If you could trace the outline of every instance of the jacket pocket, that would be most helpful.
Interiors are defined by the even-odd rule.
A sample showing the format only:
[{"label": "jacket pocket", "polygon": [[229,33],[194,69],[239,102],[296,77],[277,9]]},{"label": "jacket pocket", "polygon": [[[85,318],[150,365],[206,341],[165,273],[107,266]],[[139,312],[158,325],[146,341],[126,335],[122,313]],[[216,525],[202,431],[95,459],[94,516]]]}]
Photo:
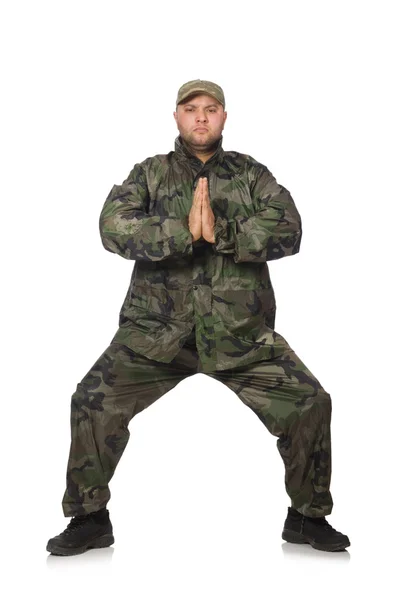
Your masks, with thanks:
[{"label": "jacket pocket", "polygon": [[132,288],[130,293],[128,305],[124,309],[124,314],[128,316],[128,310],[132,315],[135,309],[148,313],[148,319],[158,320],[164,322],[168,320],[174,320],[187,321],[193,319],[193,311],[190,288],[173,289],[157,286],[143,286],[135,284]]},{"label": "jacket pocket", "polygon": [[234,336],[249,339],[254,339],[261,329],[265,326],[270,327],[274,324],[275,310],[275,305],[274,296],[272,288],[260,288],[256,289],[225,290],[213,292],[212,299],[213,313],[217,321],[222,321],[226,329]]}]

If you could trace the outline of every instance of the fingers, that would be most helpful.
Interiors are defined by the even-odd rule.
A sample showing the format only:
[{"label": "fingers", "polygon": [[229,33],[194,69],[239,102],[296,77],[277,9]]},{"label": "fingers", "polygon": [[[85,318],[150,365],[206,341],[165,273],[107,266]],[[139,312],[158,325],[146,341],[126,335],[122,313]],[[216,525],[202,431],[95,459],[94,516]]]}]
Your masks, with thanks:
[{"label": "fingers", "polygon": [[194,194],[193,200],[193,204],[197,206],[201,206],[203,200],[207,200],[208,198],[208,183],[206,178],[203,177],[199,178]]},{"label": "fingers", "polygon": [[202,203],[202,207],[209,211],[210,212],[212,212],[208,190],[208,181],[205,177],[203,180],[202,187],[203,198]]},{"label": "fingers", "polygon": [[208,190],[208,181],[206,177],[203,177],[199,179],[199,185],[201,189],[202,197],[202,201],[205,202],[209,201]]},{"label": "fingers", "polygon": [[206,209],[210,208],[210,205],[208,191],[208,180],[204,177],[199,177],[196,188],[194,192],[192,206],[191,210],[198,213],[199,212],[201,213],[202,209]]},{"label": "fingers", "polygon": [[193,202],[193,208],[201,210],[202,202],[202,190],[201,185],[199,179],[198,185],[197,185],[194,193]]}]

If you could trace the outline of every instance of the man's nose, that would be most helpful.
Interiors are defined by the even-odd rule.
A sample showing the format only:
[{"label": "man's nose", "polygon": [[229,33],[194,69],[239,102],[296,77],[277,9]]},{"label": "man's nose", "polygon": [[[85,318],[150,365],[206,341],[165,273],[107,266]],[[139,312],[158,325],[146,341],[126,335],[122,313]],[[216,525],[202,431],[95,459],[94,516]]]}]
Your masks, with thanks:
[{"label": "man's nose", "polygon": [[207,121],[207,117],[204,111],[198,111],[197,116],[196,114],[196,119],[201,122],[203,121]]}]

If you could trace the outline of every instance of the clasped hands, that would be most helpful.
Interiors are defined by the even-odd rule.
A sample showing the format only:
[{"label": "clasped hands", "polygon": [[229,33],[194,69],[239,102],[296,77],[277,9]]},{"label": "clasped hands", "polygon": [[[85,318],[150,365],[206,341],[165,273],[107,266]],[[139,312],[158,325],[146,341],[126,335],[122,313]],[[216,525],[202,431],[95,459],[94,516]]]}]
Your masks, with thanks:
[{"label": "clasped hands", "polygon": [[215,220],[215,216],[211,208],[208,190],[208,181],[206,177],[200,177],[197,184],[194,194],[192,206],[188,218],[188,225],[194,242],[202,236],[207,241],[211,243],[215,243],[214,230]]}]

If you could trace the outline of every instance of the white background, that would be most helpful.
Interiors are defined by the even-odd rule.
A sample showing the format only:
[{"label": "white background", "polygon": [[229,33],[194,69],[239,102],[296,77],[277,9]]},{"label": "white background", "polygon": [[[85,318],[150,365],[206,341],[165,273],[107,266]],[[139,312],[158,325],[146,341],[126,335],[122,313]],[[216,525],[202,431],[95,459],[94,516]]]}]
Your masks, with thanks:
[{"label": "white background", "polygon": [[[395,401],[395,253],[396,94],[394,2],[307,2],[166,2],[160,5],[129,2],[17,2],[3,2],[0,15],[2,68],[1,119],[2,265],[2,550],[7,552],[2,586],[9,586],[7,597],[28,597],[39,592],[42,598],[129,597],[141,600],[257,600],[273,596],[340,598],[392,591],[395,556]],[[303,238],[299,255],[269,263],[278,306],[276,327],[333,398],[333,511],[327,520],[352,540],[347,553],[331,554],[282,542],[281,532],[289,500],[284,489],[284,471],[275,440],[255,415],[228,388],[201,374],[187,379],[130,422],[131,438],[111,483],[110,509],[116,540],[114,547],[69,558],[51,557],[45,550],[47,540],[67,527],[61,508],[69,446],[70,398],[78,382],[106,348],[117,327],[118,312],[127,290],[133,263],[103,249],[99,235],[98,217],[111,186],[124,180],[135,163],[155,154],[171,151],[178,132],[172,115],[179,86],[194,78],[214,80],[224,88],[228,118],[224,131],[224,149],[247,153],[263,163],[291,193],[303,219]]]}]

